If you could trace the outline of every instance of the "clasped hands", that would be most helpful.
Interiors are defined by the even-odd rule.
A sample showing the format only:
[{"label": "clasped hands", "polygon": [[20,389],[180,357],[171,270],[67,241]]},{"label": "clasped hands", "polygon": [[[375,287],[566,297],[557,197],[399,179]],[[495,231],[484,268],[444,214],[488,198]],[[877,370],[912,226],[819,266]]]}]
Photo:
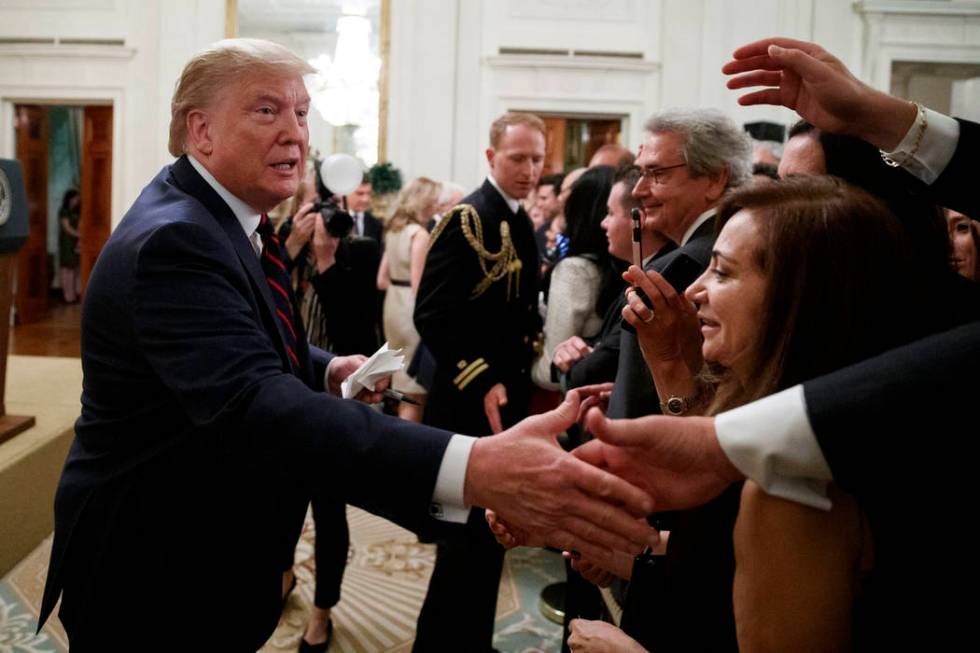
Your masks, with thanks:
[{"label": "clasped hands", "polygon": [[[584,465],[582,469],[565,460],[568,471],[575,470],[571,491],[560,483],[537,487],[535,478],[527,477],[524,492],[551,492],[551,496],[541,497],[543,502],[565,504],[564,528],[556,529],[553,521],[543,524],[518,513],[501,511],[491,502],[473,504],[489,508],[486,518],[497,540],[508,549],[517,546],[552,546],[581,556],[586,563],[615,573],[623,567],[623,555],[635,555],[645,546],[657,547],[660,536],[646,524],[645,517],[655,511],[678,510],[699,505],[715,497],[743,475],[732,465],[719,443],[712,418],[651,416],[628,420],[609,420],[601,408],[612,387],[609,383],[571,390],[558,410],[527,419],[503,435],[516,431],[533,420],[548,433],[556,433],[584,418],[584,428],[596,438],[564,455]],[[617,504],[624,497],[639,497],[640,501]],[[558,446],[551,434],[552,445]]]}]

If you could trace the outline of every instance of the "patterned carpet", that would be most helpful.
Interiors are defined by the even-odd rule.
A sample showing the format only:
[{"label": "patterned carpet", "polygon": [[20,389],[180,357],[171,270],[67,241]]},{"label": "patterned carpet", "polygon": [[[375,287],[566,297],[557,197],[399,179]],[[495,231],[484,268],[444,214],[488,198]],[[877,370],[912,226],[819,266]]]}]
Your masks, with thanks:
[{"label": "patterned carpet", "polygon": [[[408,653],[414,639],[414,628],[434,562],[434,545],[419,544],[414,534],[358,509],[348,507],[351,547],[342,588],[342,599],[333,612],[335,627],[331,653]],[[538,608],[538,594],[545,585],[564,578],[564,566],[558,553],[534,549],[518,549],[507,553],[498,599],[494,646],[503,653],[548,653],[560,650],[560,627],[544,619]],[[66,637],[57,618],[52,618],[38,637],[34,633],[51,543],[50,537],[0,582],[0,653],[64,653],[67,649]],[[313,599],[313,524],[309,514],[296,554],[297,587],[291,595],[275,633],[261,650],[265,653],[295,652]]]}]

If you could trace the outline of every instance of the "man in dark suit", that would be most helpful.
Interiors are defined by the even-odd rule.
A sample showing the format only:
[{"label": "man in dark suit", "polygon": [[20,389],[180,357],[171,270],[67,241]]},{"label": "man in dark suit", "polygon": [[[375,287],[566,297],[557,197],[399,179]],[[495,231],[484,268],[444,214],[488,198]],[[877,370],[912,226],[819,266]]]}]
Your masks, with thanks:
[{"label": "man in dark suit", "polygon": [[[971,441],[948,443],[941,438],[974,423],[975,381],[980,364],[980,323],[973,322],[894,350],[712,418],[677,419],[654,417],[631,421],[607,421],[594,412],[587,421],[598,439],[578,451],[578,455],[643,483],[665,509],[703,504],[740,479],[749,478],[771,496],[794,502],[798,511],[831,506],[823,488],[830,480],[855,497],[872,526],[877,554],[899,555],[905,563],[897,584],[877,588],[892,610],[869,619],[879,639],[894,639],[900,647],[952,648],[973,633],[973,603],[961,598],[976,588],[975,546],[969,538],[943,536],[975,508],[976,447]],[[937,203],[977,216],[975,152],[980,144],[980,125],[947,117],[870,88],[854,77],[839,60],[814,44],[775,37],[741,47],[723,71],[744,74],[729,81],[729,87],[769,86],[740,97],[741,104],[779,104],[797,110],[804,119],[824,130],[852,134],[880,147],[884,156],[925,182]],[[912,516],[926,515],[933,534],[915,544],[915,561],[909,561],[907,531]],[[773,504],[785,515],[786,502],[767,504],[760,492],[741,507],[757,520],[773,514]],[[770,531],[791,542],[784,528],[792,520],[773,520]],[[765,555],[765,549],[750,550],[755,541],[735,541],[748,554]],[[607,448],[610,443],[631,448],[629,453]],[[941,398],[941,408],[923,400],[930,397]]]},{"label": "man in dark suit", "polygon": [[346,196],[348,210],[354,222],[351,236],[356,237],[368,238],[375,241],[379,247],[383,247],[383,226],[381,221],[370,212],[372,193],[372,189],[369,177],[365,174],[360,185],[352,192]]},{"label": "man in dark suit", "polygon": [[[442,219],[433,232],[413,315],[423,343],[436,359],[436,370],[426,407],[425,423],[453,430],[484,435],[498,432],[526,416],[532,390],[529,372],[540,321],[537,311],[537,254],[531,222],[519,202],[534,188],[544,162],[545,136],[543,123],[534,115],[509,112],[492,124],[487,158],[491,171],[485,182]],[[484,525],[482,511],[473,511],[468,528],[459,527],[437,539],[437,560],[418,625],[415,651],[490,650],[503,550]]]},{"label": "man in dark suit", "polygon": [[[416,529],[431,529],[433,518],[455,519],[471,505],[492,506],[530,529],[545,528],[556,546],[589,548],[599,554],[616,539],[639,542],[649,537],[629,516],[649,506],[649,499],[633,487],[588,465],[572,465],[545,431],[556,432],[575,419],[576,401],[498,436],[481,440],[382,416],[363,404],[330,397],[361,359],[334,357],[307,344],[266,212],[297,190],[307,152],[309,99],[301,79],[312,68],[283,47],[265,41],[239,39],[221,42],[196,56],[183,70],[172,104],[170,152],[179,158],[146,187],[104,247],[89,283],[82,323],[83,407],[55,501],[55,535],[40,623],[62,594],[61,614],[73,651],[105,651],[124,645],[146,651],[199,650],[255,651],[278,623],[282,588],[280,552],[289,524],[282,507],[296,494],[333,496]],[[626,500],[630,512],[591,498],[590,485],[612,487],[614,496]],[[567,511],[585,518],[595,535],[590,542],[574,519],[559,516]],[[580,487],[577,501],[548,501]],[[534,487],[541,493],[533,500],[517,488]]]},{"label": "man in dark suit", "polygon": [[[721,112],[707,109],[671,109],[652,116],[644,126],[648,136],[636,161],[642,175],[632,193],[642,204],[647,222],[678,246],[671,252],[645,260],[644,269],[658,271],[680,294],[707,268],[714,240],[714,209],[724,192],[749,180],[751,173],[751,143],[745,132]],[[609,416],[615,419],[661,413],[661,401],[666,402],[669,397],[659,397],[632,329],[623,329],[621,338],[618,369],[609,402]]]}]

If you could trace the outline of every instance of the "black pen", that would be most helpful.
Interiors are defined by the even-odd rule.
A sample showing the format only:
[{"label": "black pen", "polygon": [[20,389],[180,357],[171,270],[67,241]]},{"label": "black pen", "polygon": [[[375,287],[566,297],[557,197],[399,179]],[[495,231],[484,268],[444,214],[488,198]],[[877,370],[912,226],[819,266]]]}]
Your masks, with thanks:
[{"label": "black pen", "polygon": [[400,391],[389,388],[383,391],[383,396],[394,400],[418,406],[420,404],[417,400],[412,399]]}]

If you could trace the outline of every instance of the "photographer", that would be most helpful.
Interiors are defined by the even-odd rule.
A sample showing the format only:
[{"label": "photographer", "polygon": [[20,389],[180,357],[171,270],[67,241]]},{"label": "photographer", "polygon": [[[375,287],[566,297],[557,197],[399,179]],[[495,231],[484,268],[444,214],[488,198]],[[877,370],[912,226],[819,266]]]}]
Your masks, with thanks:
[{"label": "photographer", "polygon": [[278,237],[284,242],[295,291],[300,303],[302,316],[311,343],[346,355],[359,354],[370,356],[380,345],[377,313],[378,295],[374,280],[381,256],[377,242],[371,238],[351,236],[353,223],[351,216],[342,210],[312,168],[293,201],[292,217],[286,220],[280,228]]}]

